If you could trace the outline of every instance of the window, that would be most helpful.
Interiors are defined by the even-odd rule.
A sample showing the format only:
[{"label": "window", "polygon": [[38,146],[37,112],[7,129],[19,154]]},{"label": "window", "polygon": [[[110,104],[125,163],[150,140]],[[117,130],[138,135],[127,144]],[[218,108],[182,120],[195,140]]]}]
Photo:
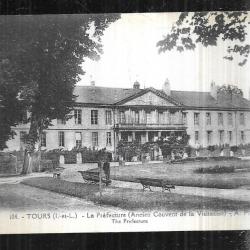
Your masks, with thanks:
[{"label": "window", "polygon": [[158,115],[158,120],[159,124],[164,124],[164,113],[163,112],[159,112]]},{"label": "window", "polygon": [[223,125],[223,113],[218,113],[218,125]]},{"label": "window", "polygon": [[232,113],[228,113],[228,125],[233,125],[233,114]]},{"label": "window", "polygon": [[111,132],[106,132],[106,146],[111,146],[112,145],[111,140]]},{"label": "window", "polygon": [[208,146],[210,144],[212,144],[212,131],[207,131],[207,142]]},{"label": "window", "polygon": [[182,113],[182,118],[183,124],[187,125],[187,113],[185,112]]},{"label": "window", "polygon": [[139,120],[140,122],[139,117],[139,112],[137,111],[135,111],[135,124],[139,124]]},{"label": "window", "polygon": [[120,111],[119,115],[120,119],[120,123],[125,123],[125,112],[124,111]]},{"label": "window", "polygon": [[245,125],[245,117],[244,113],[240,113],[240,125]]},{"label": "window", "polygon": [[111,125],[112,123],[112,119],[111,110],[106,110],[105,114],[106,120],[105,118],[106,124],[107,125]]},{"label": "window", "polygon": [[98,123],[98,110],[91,110],[91,124],[93,125],[97,125]]},{"label": "window", "polygon": [[151,113],[150,112],[146,112],[146,123],[149,124],[151,123]]},{"label": "window", "polygon": [[228,131],[228,142],[231,143],[233,139],[233,136],[232,131]]},{"label": "window", "polygon": [[59,131],[58,133],[59,141],[59,147],[64,147],[65,145],[65,136],[63,131]]},{"label": "window", "polygon": [[43,132],[41,135],[41,147],[46,147],[46,132]]},{"label": "window", "polygon": [[66,120],[64,119],[57,119],[57,124],[60,125],[65,125],[66,124]]},{"label": "window", "polygon": [[176,124],[176,117],[177,119],[176,114],[178,113],[170,113],[170,124]]},{"label": "window", "polygon": [[77,132],[75,133],[76,147],[82,147],[82,133],[81,132]]},{"label": "window", "polygon": [[222,144],[224,143],[224,131],[223,130],[219,130],[219,143]]},{"label": "window", "polygon": [[208,112],[206,114],[206,125],[211,125],[211,114],[212,113]]},{"label": "window", "polygon": [[199,125],[199,123],[200,113],[194,113],[194,125]]},{"label": "window", "polygon": [[74,112],[75,124],[81,124],[82,122],[82,110],[81,109],[78,109],[74,110]]},{"label": "window", "polygon": [[98,132],[92,132],[92,146],[94,147],[98,146]]},{"label": "window", "polygon": [[199,131],[195,131],[195,143],[199,143]]},{"label": "window", "polygon": [[240,134],[241,142],[244,142],[245,140],[245,135],[244,131],[240,131]]}]

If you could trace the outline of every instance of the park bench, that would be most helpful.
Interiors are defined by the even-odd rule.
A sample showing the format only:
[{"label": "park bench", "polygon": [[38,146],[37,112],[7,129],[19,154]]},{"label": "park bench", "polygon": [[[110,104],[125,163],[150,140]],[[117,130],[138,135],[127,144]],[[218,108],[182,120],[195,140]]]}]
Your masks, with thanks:
[{"label": "park bench", "polygon": [[[95,171],[78,171],[81,175],[84,181],[90,183],[94,184],[98,184],[100,180],[99,177],[99,172]],[[111,182],[111,180],[108,180],[108,181],[104,178],[102,177],[101,179],[102,183],[106,184],[104,185],[109,185]]]},{"label": "park bench", "polygon": [[171,192],[171,189],[175,189],[175,187],[174,185],[170,185],[167,181],[160,179],[144,178],[137,178],[142,185],[143,186],[143,190],[144,192],[147,188],[148,189],[152,192],[151,187],[160,187],[162,188],[162,192],[166,191],[164,190],[169,190],[167,191]]}]

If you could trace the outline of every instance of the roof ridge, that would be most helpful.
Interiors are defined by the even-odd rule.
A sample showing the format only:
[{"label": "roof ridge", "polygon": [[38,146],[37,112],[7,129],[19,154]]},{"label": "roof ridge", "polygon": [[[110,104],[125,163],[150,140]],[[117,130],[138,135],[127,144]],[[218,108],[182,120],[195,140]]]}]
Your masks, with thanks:
[{"label": "roof ridge", "polygon": [[[136,90],[133,88],[125,88],[111,87],[97,86],[83,85],[77,85],[74,87],[87,88],[91,88],[95,89],[96,88],[111,89],[128,90]],[[142,90],[144,89],[139,89]]]},{"label": "roof ridge", "polygon": [[210,93],[210,91],[197,91],[183,90],[171,90],[171,92],[183,92],[187,93],[185,92],[194,93]]}]

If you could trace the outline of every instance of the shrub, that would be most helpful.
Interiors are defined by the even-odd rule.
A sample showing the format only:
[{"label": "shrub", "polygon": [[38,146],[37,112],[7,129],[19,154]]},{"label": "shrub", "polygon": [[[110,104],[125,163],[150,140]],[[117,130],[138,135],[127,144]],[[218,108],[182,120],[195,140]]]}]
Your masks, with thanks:
[{"label": "shrub", "polygon": [[193,171],[196,173],[207,174],[215,174],[219,173],[217,174],[229,173],[233,173],[235,171],[235,167],[233,166],[229,166],[217,165],[215,166],[203,168],[199,168]]},{"label": "shrub", "polygon": [[16,158],[13,157],[10,153],[0,152],[0,174],[7,174],[16,173],[17,169],[17,163]]},{"label": "shrub", "polygon": [[211,145],[207,147],[207,151],[208,150],[211,152],[215,151],[215,146],[213,145],[214,146]]},{"label": "shrub", "polygon": [[237,153],[238,147],[239,146],[232,146],[231,145],[230,150],[235,153],[236,151]]}]

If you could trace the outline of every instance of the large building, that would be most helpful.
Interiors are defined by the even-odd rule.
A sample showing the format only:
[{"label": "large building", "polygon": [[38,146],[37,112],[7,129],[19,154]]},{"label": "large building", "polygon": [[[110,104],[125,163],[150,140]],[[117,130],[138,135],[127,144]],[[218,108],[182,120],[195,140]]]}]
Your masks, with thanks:
[{"label": "large building", "polygon": [[[186,131],[190,136],[189,144],[194,147],[205,147],[209,145],[221,145],[225,144],[234,145],[246,144],[250,143],[250,102],[239,94],[223,95],[218,93],[216,84],[211,84],[211,92],[176,91],[170,90],[170,84],[166,80],[161,91],[154,88],[149,88],[141,89],[138,82],[134,83],[133,88],[118,88],[96,87],[93,83],[89,86],[77,86],[75,89],[75,95],[77,96],[75,109],[72,114],[72,118],[66,121],[60,119],[52,121],[53,125],[43,133],[41,143],[43,149],[51,149],[60,148],[71,149],[76,146],[82,146],[100,148],[104,148],[114,152],[119,140],[131,141],[135,140],[142,143],[155,140],[159,137],[164,137],[172,133],[180,135]],[[30,125],[24,123],[15,127],[16,135],[14,139],[7,142],[8,150],[21,150],[24,146],[24,136],[28,131]]]}]

